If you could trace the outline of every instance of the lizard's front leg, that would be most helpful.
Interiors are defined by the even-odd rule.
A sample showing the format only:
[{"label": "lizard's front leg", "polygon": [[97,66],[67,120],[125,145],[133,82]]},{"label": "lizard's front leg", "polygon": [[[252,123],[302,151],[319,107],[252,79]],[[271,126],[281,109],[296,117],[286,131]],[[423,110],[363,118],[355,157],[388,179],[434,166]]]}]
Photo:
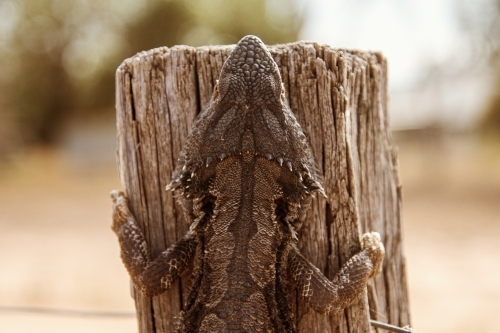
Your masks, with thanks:
[{"label": "lizard's front leg", "polygon": [[310,306],[319,313],[326,314],[336,313],[351,304],[361,293],[366,286],[367,281],[378,274],[381,270],[385,251],[380,239],[380,235],[375,232],[364,234],[362,238],[362,250],[348,260],[334,278],[333,281],[328,280],[316,267],[301,255],[297,248],[294,247],[290,252],[288,258],[288,271],[298,289],[299,294],[304,297]]},{"label": "lizard's front leg", "polygon": [[154,296],[168,289],[173,282],[178,278],[190,263],[194,255],[197,244],[197,240],[192,231],[188,231],[182,239],[159,255],[155,260],[151,261],[149,255],[146,242],[141,231],[128,207],[128,201],[123,192],[115,190],[110,193],[113,203],[113,221],[112,228],[118,237],[120,245],[122,260],[128,271],[136,288],[143,294],[147,296]]}]

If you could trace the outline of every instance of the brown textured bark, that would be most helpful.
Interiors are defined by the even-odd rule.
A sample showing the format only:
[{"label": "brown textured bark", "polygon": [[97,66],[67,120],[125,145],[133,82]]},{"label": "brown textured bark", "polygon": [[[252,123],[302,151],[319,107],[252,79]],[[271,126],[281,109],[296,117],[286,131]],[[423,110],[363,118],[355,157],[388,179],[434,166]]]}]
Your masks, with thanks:
[{"label": "brown textured bark", "polygon": [[[293,44],[270,46],[271,52],[280,68],[290,105],[307,135],[320,170],[324,177],[324,186],[328,199],[319,196],[314,202],[300,235],[299,246],[305,257],[331,278],[350,257],[360,250],[359,237],[363,232],[378,231],[387,250],[382,273],[369,283],[367,292],[341,314],[329,317],[318,314],[297,297],[294,309],[298,332],[370,332],[369,318],[401,326],[410,324],[405,264],[402,246],[401,213],[401,188],[398,177],[396,153],[392,146],[387,111],[387,63],[382,54],[334,49],[327,46],[309,42],[298,42]],[[182,237],[188,228],[181,209],[170,191],[165,191],[180,151],[196,116],[208,102],[225,59],[231,50],[232,46],[194,47],[179,46],[171,48],[157,48],[125,60],[116,73],[116,99],[118,138],[118,161],[120,177],[132,210],[143,230],[153,258]],[[150,299],[134,292],[140,333],[173,332],[189,287],[189,273],[162,295]]]}]

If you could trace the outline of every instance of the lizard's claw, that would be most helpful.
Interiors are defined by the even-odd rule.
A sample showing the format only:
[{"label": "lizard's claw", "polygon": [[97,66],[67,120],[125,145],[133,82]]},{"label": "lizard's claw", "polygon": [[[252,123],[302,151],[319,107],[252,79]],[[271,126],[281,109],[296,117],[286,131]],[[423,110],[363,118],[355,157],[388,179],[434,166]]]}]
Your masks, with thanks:
[{"label": "lizard's claw", "polygon": [[123,191],[117,190],[111,190],[110,194],[113,203],[112,208],[113,209],[112,216],[112,229],[116,232],[118,232],[119,228],[126,222],[127,218],[130,214],[128,207],[128,202]]},{"label": "lizard's claw", "polygon": [[122,198],[126,199],[125,198],[124,192],[120,190],[113,190],[110,192],[110,196],[112,199],[114,204],[116,204],[119,199]]},{"label": "lizard's claw", "polygon": [[383,244],[381,241],[380,233],[376,232],[364,233],[361,240],[361,244],[362,250],[366,252],[368,256],[371,260],[374,268],[373,273],[370,278],[375,276],[379,274],[382,269],[382,265],[385,253],[385,249]]}]

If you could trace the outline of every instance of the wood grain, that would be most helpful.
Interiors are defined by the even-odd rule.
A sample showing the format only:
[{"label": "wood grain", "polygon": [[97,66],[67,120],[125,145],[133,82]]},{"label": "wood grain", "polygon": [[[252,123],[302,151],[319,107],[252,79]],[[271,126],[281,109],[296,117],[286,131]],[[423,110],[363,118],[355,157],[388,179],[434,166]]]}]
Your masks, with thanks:
[{"label": "wood grain", "polygon": [[[307,135],[323,178],[327,199],[318,196],[309,212],[299,239],[300,251],[331,279],[344,262],[360,249],[359,236],[365,231],[379,231],[386,248],[386,257],[382,274],[371,281],[365,294],[353,305],[337,316],[326,317],[316,313],[295,296],[294,310],[298,332],[370,332],[369,318],[401,326],[410,324],[401,220],[401,187],[398,175],[396,152],[392,145],[387,108],[387,60],[379,53],[340,50],[310,42],[299,42],[290,44],[270,46],[270,50],[280,69],[290,105]],[[163,47],[140,53],[124,61],[116,71],[116,101],[118,136],[117,157],[121,182],[130,201],[131,208],[144,232],[153,258],[181,238],[188,228],[183,212],[170,191],[165,191],[181,148],[197,115],[208,102],[223,64],[233,46],[190,47],[178,46],[170,48]],[[173,332],[189,289],[189,273],[165,293],[151,299],[134,292],[140,333]]]}]

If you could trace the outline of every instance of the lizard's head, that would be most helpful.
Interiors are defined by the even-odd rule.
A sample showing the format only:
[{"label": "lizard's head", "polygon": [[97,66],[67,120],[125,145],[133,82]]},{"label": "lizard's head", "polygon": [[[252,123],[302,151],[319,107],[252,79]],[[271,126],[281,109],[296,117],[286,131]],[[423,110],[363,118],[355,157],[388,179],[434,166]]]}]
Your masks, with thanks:
[{"label": "lizard's head", "polygon": [[251,107],[276,104],[280,103],[281,95],[284,91],[281,78],[278,67],[271,55],[268,49],[258,37],[250,35],[240,40],[224,64],[220,75],[215,93],[216,98],[222,103],[229,104],[238,104],[244,107]]},{"label": "lizard's head", "polygon": [[285,97],[285,92],[278,66],[266,46],[258,37],[249,35],[241,39],[225,61],[210,104],[200,115],[187,139],[179,158],[177,166],[168,189],[190,186],[192,177],[215,162],[234,155],[253,156],[260,156],[276,162],[282,167],[290,169],[304,185],[307,190],[323,192],[318,176],[312,154],[303,131],[289,107]]}]

